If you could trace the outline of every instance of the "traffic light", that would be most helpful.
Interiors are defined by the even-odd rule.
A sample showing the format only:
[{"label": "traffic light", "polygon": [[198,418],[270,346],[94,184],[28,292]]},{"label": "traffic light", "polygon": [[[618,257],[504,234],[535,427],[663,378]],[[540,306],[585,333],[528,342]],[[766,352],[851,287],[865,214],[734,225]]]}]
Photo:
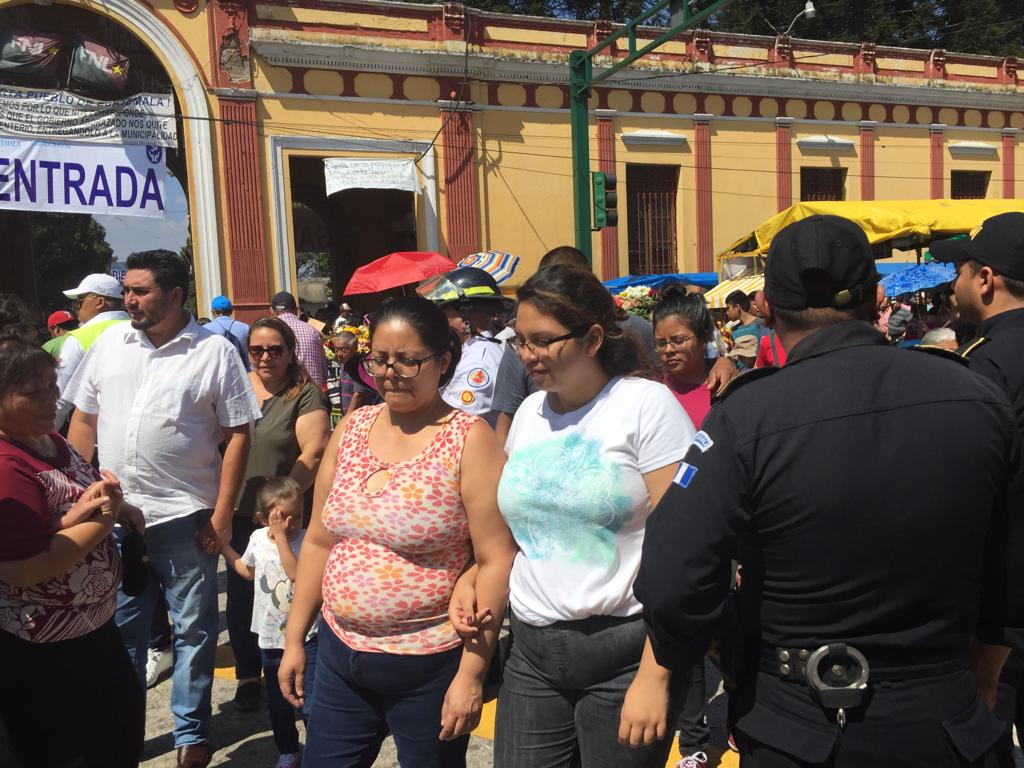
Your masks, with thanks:
[{"label": "traffic light", "polygon": [[593,196],[593,220],[595,229],[617,226],[618,216],[617,209],[616,178],[614,174],[608,174],[601,172],[593,172],[592,176]]}]

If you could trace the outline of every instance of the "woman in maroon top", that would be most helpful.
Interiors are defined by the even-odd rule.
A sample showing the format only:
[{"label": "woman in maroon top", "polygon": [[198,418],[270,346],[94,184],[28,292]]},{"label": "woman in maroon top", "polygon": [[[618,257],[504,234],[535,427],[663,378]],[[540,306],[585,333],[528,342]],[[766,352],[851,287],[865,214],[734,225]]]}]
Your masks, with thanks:
[{"label": "woman in maroon top", "polygon": [[4,684],[0,688],[0,718],[15,755],[26,766],[135,766],[139,763],[144,733],[144,701],[141,688],[113,619],[122,566],[110,531],[120,517],[141,528],[141,511],[122,504],[119,482],[110,473],[99,474],[53,430],[57,396],[55,361],[46,351],[0,333],[0,656],[4,663]]}]

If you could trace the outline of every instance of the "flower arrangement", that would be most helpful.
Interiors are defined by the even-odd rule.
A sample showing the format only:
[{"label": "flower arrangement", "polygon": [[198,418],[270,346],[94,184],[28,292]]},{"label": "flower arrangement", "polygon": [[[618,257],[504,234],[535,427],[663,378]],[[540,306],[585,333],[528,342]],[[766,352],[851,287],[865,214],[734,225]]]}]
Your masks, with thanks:
[{"label": "flower arrangement", "polygon": [[357,337],[357,350],[359,354],[364,355],[370,351],[370,340],[369,329],[367,325],[363,324],[358,326],[345,326],[335,331],[336,333],[340,331],[346,331],[351,333]]},{"label": "flower arrangement", "polygon": [[658,299],[658,293],[646,286],[630,286],[621,291],[618,296],[622,303],[623,308],[633,314],[649,320],[654,306]]}]

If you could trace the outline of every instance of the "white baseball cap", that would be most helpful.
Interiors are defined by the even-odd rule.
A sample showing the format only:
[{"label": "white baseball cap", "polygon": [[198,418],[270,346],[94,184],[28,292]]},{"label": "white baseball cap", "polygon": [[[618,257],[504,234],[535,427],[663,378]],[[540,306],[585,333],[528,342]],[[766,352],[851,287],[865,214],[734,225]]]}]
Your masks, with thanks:
[{"label": "white baseball cap", "polygon": [[110,298],[118,299],[122,298],[123,292],[122,286],[118,279],[110,275],[98,273],[86,275],[77,287],[63,291],[64,295],[69,298],[75,299],[88,294],[94,294]]}]

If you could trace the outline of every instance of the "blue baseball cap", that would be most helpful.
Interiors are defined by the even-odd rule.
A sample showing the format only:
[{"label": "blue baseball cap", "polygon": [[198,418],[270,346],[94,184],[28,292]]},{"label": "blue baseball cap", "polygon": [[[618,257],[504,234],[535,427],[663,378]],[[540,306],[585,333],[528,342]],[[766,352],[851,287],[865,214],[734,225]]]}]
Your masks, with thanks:
[{"label": "blue baseball cap", "polygon": [[211,307],[213,311],[228,311],[232,310],[232,304],[229,298],[223,295],[217,295],[212,301]]}]

